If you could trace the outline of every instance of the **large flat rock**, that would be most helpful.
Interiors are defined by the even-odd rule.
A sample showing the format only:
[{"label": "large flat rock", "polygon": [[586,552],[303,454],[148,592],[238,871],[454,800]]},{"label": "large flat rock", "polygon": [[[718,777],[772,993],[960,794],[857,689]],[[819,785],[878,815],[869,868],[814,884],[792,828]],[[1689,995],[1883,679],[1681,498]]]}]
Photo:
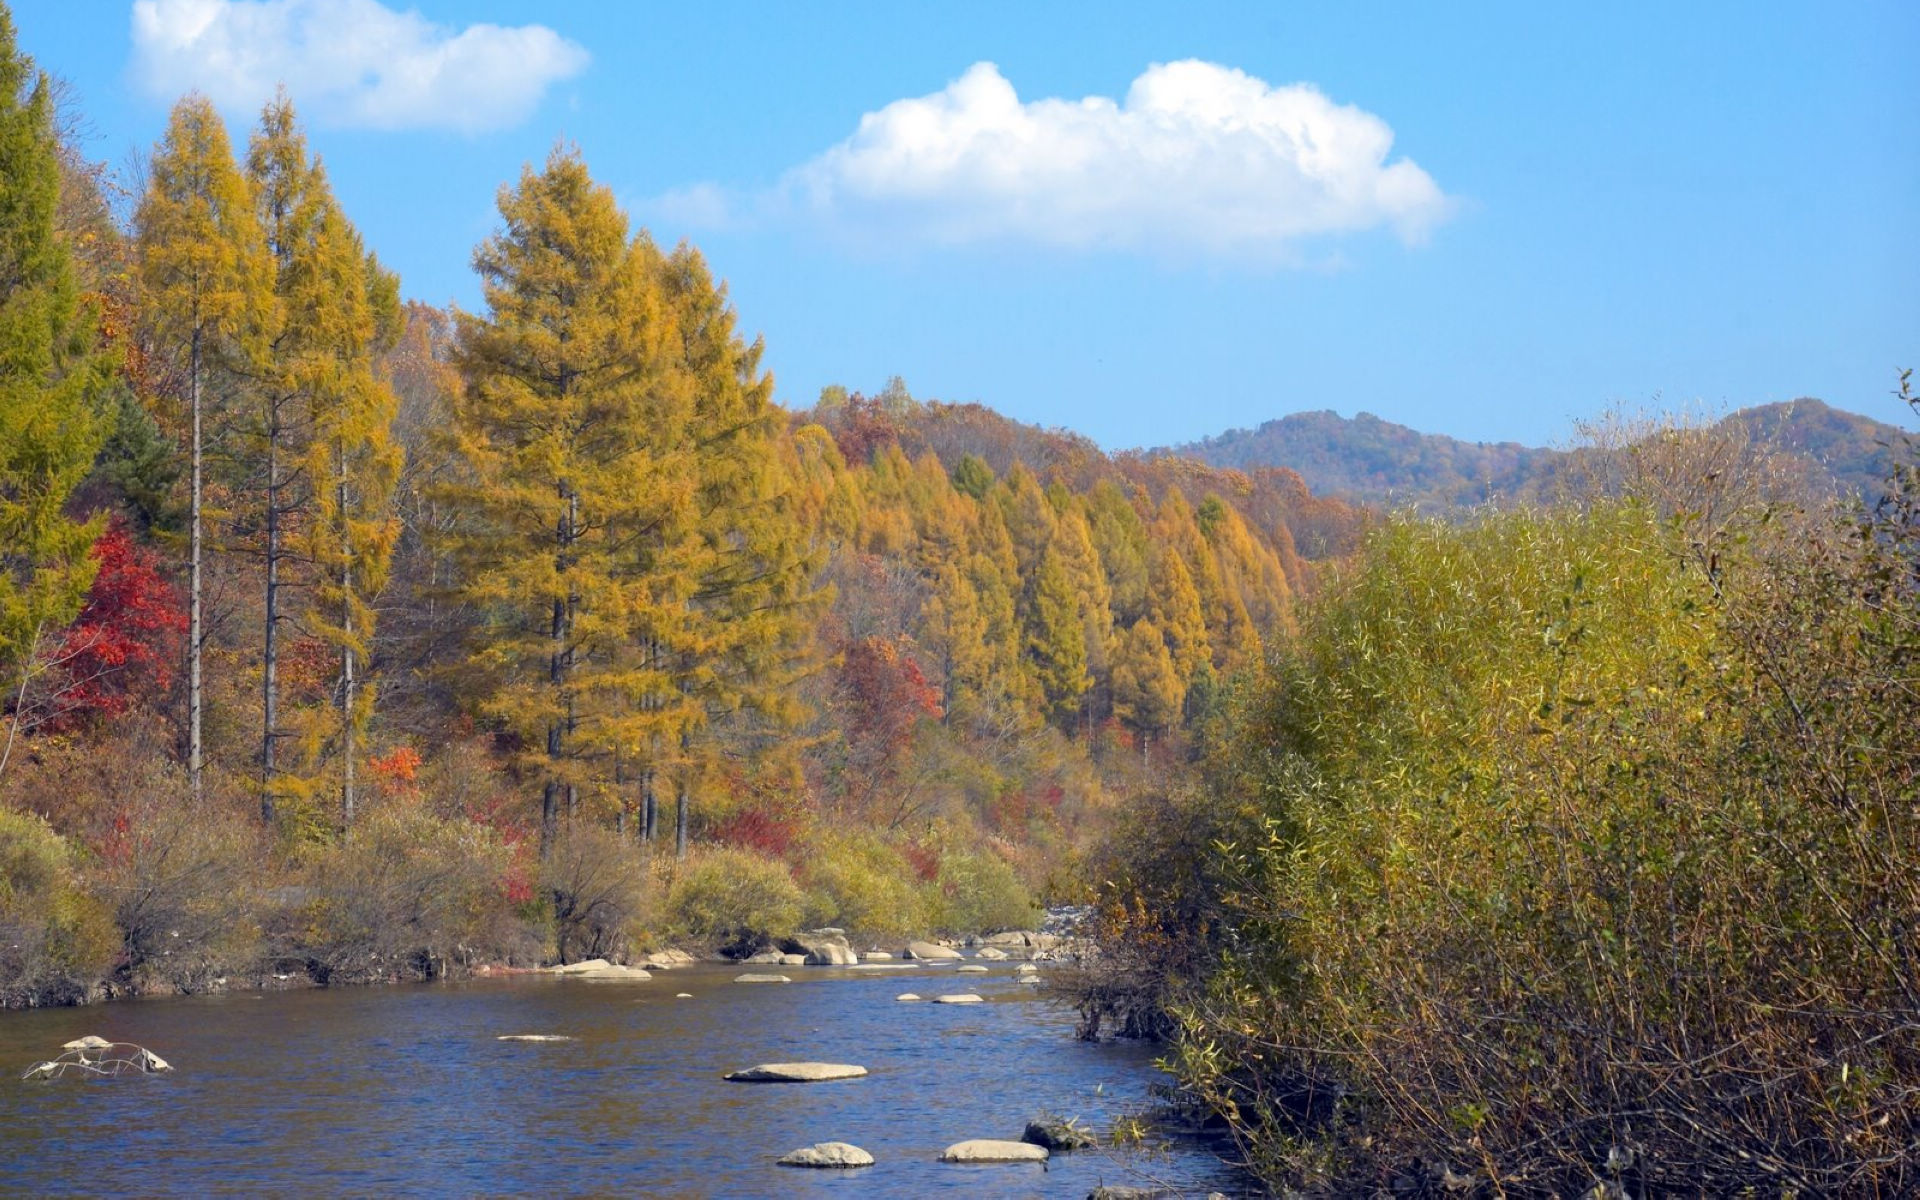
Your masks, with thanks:
[{"label": "large flat rock", "polygon": [[995,1163],[1046,1162],[1050,1153],[1043,1147],[1024,1142],[989,1139],[973,1139],[950,1145],[941,1157],[941,1161],[952,1163]]},{"label": "large flat rock", "polygon": [[824,1142],[792,1151],[777,1160],[779,1165],[795,1167],[822,1168],[853,1168],[873,1165],[875,1160],[870,1153],[859,1147],[843,1142]]},{"label": "large flat rock", "polygon": [[963,993],[940,995],[934,997],[933,1003],[942,1004],[971,1004],[984,1002],[984,998],[976,993]]},{"label": "large flat rock", "polygon": [[577,975],[608,968],[614,965],[604,958],[595,958],[574,963],[558,965],[547,969],[548,973],[563,975]]},{"label": "large flat rock", "polygon": [[902,953],[902,957],[927,961],[948,961],[957,960],[963,957],[959,952],[948,947],[924,941],[914,941],[909,943]]},{"label": "large flat rock", "polygon": [[864,1066],[816,1062],[792,1062],[763,1064],[726,1074],[727,1081],[757,1083],[800,1082],[819,1082],[861,1077],[869,1074]]},{"label": "large flat rock", "polygon": [[783,974],[747,973],[735,977],[734,982],[739,983],[791,983],[791,978]]},{"label": "large flat rock", "polygon": [[618,965],[608,965],[590,970],[565,973],[566,978],[594,981],[645,981],[651,978],[650,972],[642,968]]}]

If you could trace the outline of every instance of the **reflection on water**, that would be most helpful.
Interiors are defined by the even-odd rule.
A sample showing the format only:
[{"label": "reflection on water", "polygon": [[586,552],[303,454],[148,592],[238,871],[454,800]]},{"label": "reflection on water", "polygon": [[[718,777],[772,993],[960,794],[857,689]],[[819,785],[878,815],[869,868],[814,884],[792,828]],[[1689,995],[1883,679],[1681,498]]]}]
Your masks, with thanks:
[{"label": "reflection on water", "polygon": [[[825,968],[791,968],[792,985],[734,985],[732,967],[698,966],[627,984],[520,977],[449,984],[155,1000],[0,1016],[0,1189],[10,1193],[561,1193],[752,1196],[857,1188],[875,1195],[1083,1196],[1097,1184],[1171,1183],[1199,1192],[1245,1186],[1204,1153],[1184,1147],[1148,1159],[1082,1151],[1041,1166],[958,1167],[935,1161],[947,1144],[973,1137],[1016,1138],[1028,1118],[1050,1110],[1103,1130],[1113,1116],[1140,1107],[1155,1076],[1144,1048],[1072,1041],[1071,1017],[1012,982],[1010,970],[962,977],[940,969],[862,973]],[[17,1074],[87,1032],[151,1047],[178,1068],[169,1076],[24,1084]],[[858,1062],[872,1072],[865,1079],[810,1085],[745,1085],[722,1082],[723,1073],[761,1061]],[[803,1171],[773,1165],[786,1150],[825,1140],[849,1141],[873,1152],[878,1165],[858,1171]],[[978,989],[990,1003],[965,1006],[895,1003],[896,993]],[[497,1042],[509,1033],[567,1034],[570,1043]]]}]

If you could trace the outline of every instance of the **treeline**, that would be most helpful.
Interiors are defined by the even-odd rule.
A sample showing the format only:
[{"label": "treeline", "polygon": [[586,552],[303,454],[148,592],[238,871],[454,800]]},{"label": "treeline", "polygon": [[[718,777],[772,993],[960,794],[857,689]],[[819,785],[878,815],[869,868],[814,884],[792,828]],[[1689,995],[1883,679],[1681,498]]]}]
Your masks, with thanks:
[{"label": "treeline", "polygon": [[1632,1196],[1662,1194],[1898,1195],[1920,1187],[1920,746],[1914,670],[1920,663],[1920,446],[1903,437],[1875,504],[1804,506],[1794,478],[1737,429],[1669,427],[1594,453],[1586,491],[1555,507],[1484,510],[1464,522],[1393,518],[1300,614],[1300,635],[1239,698],[1206,787],[1141,808],[1110,849],[1101,914],[1107,955],[1082,994],[1088,1018],[1175,1038],[1177,1069],[1195,1096],[1232,1127],[1253,1166],[1273,1185],[1357,1193]]},{"label": "treeline", "polygon": [[873,399],[830,388],[812,412],[788,413],[699,252],[636,232],[576,153],[561,149],[500,192],[500,230],[475,249],[484,313],[409,304],[336,199],[283,94],[238,147],[204,97],[182,99],[139,180],[120,181],[60,140],[52,93],[0,15],[0,153],[10,185],[0,219],[7,290],[0,430],[0,676],[5,682],[0,825],[0,998],[11,1004],[79,997],[99,985],[201,987],[226,974],[302,969],[322,980],[437,971],[460,962],[622,953],[669,936],[747,948],[811,922],[889,934],[1029,923],[1035,898],[1081,893],[1080,853],[1140,781],[1186,770],[1218,716],[1225,683],[1289,631],[1314,559],[1357,538],[1359,514],[1312,498],[1289,472],[1235,473],[1169,460],[1109,459],[1083,440],[1018,426],[979,408],[915,402],[898,383]]}]

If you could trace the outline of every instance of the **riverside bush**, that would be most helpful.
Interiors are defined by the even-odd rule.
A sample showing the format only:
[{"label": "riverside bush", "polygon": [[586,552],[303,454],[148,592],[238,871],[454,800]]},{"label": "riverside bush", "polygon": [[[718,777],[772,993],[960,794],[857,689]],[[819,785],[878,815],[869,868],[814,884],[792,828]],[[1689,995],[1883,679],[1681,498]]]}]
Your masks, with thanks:
[{"label": "riverside bush", "polygon": [[306,960],[310,973],[322,983],[437,975],[448,965],[532,957],[538,948],[529,946],[502,883],[510,863],[510,850],[492,829],[465,820],[439,818],[413,806],[395,805],[371,812],[334,845],[319,852],[312,860],[292,953]]},{"label": "riverside bush", "polygon": [[950,849],[940,860],[938,876],[929,890],[929,906],[933,929],[942,933],[961,934],[1036,927],[1042,913],[1009,864],[994,854]]},{"label": "riverside bush", "polygon": [[188,993],[205,989],[221,976],[247,971],[258,963],[262,948],[258,914],[262,858],[258,829],[241,814],[213,804],[196,811],[186,800],[185,774],[171,763],[151,766],[142,786],[124,809],[90,879],[95,890],[111,901],[125,953],[117,975],[144,991],[154,984]]},{"label": "riverside bush", "polygon": [[800,926],[807,899],[786,866],[776,860],[735,848],[711,848],[695,854],[669,890],[666,919],[671,933],[710,943],[728,952],[742,952],[792,935]]},{"label": "riverside bush", "polygon": [[647,864],[639,846],[614,831],[583,822],[570,824],[556,840],[541,870],[542,883],[552,904],[556,948],[561,962],[626,955],[645,917],[649,899]]},{"label": "riverside bush", "polygon": [[1920,507],[1909,468],[1877,512],[1837,523],[1763,510],[1720,524],[1709,542],[1686,511],[1664,513],[1631,497],[1584,509],[1486,515],[1462,527],[1399,518],[1372,536],[1357,566],[1321,596],[1261,690],[1242,705],[1213,781],[1223,806],[1251,805],[1254,823],[1195,846],[1190,816],[1121,847],[1103,915],[1111,939],[1165,968],[1164,1007],[1178,1027],[1180,1075],[1234,1128],[1255,1167],[1272,1183],[1375,1188],[1418,1161],[1428,1173],[1454,1167],[1501,1194],[1575,1194],[1605,1183],[1636,1193],[1897,1194],[1920,1185],[1920,946],[1920,701],[1911,685],[1920,656]]},{"label": "riverside bush", "polygon": [[852,832],[815,837],[808,849],[804,876],[808,889],[808,923],[818,926],[839,926],[860,934],[876,937],[922,933],[927,928],[925,903],[920,892],[913,884],[914,868],[898,850],[874,834]]},{"label": "riverside bush", "polygon": [[38,816],[0,808],[0,1008],[79,1003],[105,973],[115,953],[117,940],[107,906],[78,888],[71,846]]}]

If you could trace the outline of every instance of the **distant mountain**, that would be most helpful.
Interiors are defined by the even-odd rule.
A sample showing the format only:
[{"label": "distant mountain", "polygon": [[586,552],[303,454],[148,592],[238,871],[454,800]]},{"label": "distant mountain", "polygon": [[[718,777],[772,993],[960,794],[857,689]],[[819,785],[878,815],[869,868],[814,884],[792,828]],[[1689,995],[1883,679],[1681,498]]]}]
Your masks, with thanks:
[{"label": "distant mountain", "polygon": [[[1349,419],[1330,411],[1299,413],[1158,452],[1199,459],[1213,466],[1243,470],[1280,466],[1297,472],[1314,494],[1374,505],[1442,509],[1542,494],[1573,457],[1569,452],[1508,442],[1469,442],[1438,434],[1424,434],[1365,412]],[[1874,496],[1889,464],[1888,444],[1902,433],[1898,428],[1809,398],[1742,409],[1724,418],[1721,423],[1743,425],[1755,439],[1772,441],[1779,449],[1808,460],[1812,482],[1844,494]]]}]

